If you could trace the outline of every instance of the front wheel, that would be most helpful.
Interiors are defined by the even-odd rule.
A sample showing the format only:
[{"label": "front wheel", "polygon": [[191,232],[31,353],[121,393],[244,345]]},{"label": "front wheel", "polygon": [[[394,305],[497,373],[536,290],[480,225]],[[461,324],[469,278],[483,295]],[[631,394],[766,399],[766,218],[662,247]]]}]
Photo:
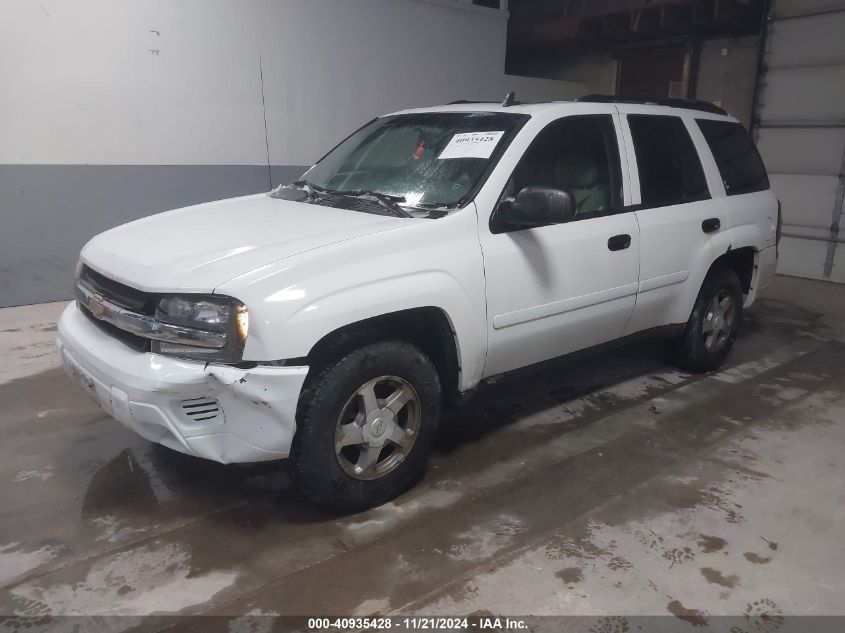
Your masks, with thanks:
[{"label": "front wheel", "polygon": [[400,341],[388,341],[363,346],[319,371],[309,381],[300,399],[298,414],[298,428],[291,451],[289,466],[293,480],[301,490],[323,507],[336,512],[360,511],[391,499],[413,484],[422,475],[427,456],[435,439],[441,404],[441,388],[437,372],[429,359],[416,347]]},{"label": "front wheel", "polygon": [[669,341],[668,350],[672,361],[683,369],[695,372],[711,371],[721,366],[733,346],[742,316],[743,306],[743,295],[740,281],[735,272],[725,267],[710,272],[705,279],[688,322],[682,335]]}]

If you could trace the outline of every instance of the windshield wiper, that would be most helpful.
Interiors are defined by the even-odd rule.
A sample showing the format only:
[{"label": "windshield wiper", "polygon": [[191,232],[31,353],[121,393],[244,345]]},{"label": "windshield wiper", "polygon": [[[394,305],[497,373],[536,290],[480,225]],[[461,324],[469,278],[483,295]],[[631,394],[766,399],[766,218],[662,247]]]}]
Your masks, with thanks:
[{"label": "windshield wiper", "polygon": [[311,197],[316,193],[322,193],[327,194],[336,193],[336,192],[320,187],[306,180],[296,180],[291,183],[291,185],[302,189]]},{"label": "windshield wiper", "polygon": [[405,217],[409,218],[414,216],[401,207],[398,203],[405,202],[405,197],[381,193],[368,190],[358,190],[342,191],[323,188],[305,180],[298,180],[291,183],[294,186],[304,190],[309,199],[313,199],[319,194],[361,198],[367,199],[377,203],[381,207],[397,217]]},{"label": "windshield wiper", "polygon": [[368,195],[374,197],[387,201],[397,203],[402,203],[406,201],[405,196],[395,195],[377,192],[375,191],[363,189],[358,190],[336,191],[334,193],[345,195],[355,196],[355,197]]},{"label": "windshield wiper", "polygon": [[396,195],[386,194],[369,190],[352,190],[350,191],[334,191],[333,194],[368,199],[375,201],[384,208],[390,211],[398,217],[414,217],[408,212],[398,204],[406,201],[406,197]]}]

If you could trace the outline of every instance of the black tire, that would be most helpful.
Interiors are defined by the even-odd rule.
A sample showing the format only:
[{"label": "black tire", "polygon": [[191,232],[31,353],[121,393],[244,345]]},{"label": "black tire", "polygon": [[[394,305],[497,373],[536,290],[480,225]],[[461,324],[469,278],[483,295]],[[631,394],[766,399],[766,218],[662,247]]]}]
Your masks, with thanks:
[{"label": "black tire", "polygon": [[[718,268],[709,272],[703,283],[690,317],[683,332],[679,337],[669,340],[667,344],[670,360],[681,368],[693,372],[704,372],[714,370],[721,366],[733,347],[742,318],[743,293],[740,281],[735,272],[727,268]],[[733,309],[730,327],[722,339],[709,339],[713,331],[710,317],[713,313],[711,307],[715,299],[721,297],[729,299]],[[709,331],[704,330],[709,327]]]},{"label": "black tire", "polygon": [[[411,344],[398,341],[388,341],[368,344],[353,350],[337,361],[328,363],[308,380],[299,400],[297,415],[297,431],[294,437],[288,467],[293,481],[301,491],[327,510],[342,513],[361,511],[392,499],[416,483],[423,474],[426,460],[436,437],[441,408],[442,395],[438,374],[429,358]],[[409,385],[416,399],[394,418],[395,426],[410,425],[412,404],[418,413],[416,430],[406,454],[393,457],[392,469],[370,480],[360,479],[348,471],[354,458],[347,458],[347,451],[367,450],[354,445],[335,450],[337,428],[341,419],[359,400],[358,390],[373,382],[378,390],[388,383],[374,383],[382,377],[393,377],[402,382],[395,393]],[[382,465],[388,463],[380,457],[406,450],[382,438],[386,447],[377,458]],[[371,434],[376,427],[367,423],[366,418],[363,424]],[[400,415],[405,415],[405,421],[400,423]]]}]

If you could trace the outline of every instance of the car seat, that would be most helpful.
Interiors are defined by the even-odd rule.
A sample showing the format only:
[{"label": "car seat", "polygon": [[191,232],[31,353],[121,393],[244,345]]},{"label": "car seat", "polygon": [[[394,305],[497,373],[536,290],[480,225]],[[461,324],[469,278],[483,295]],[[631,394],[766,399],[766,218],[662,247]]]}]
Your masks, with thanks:
[{"label": "car seat", "polygon": [[598,163],[591,157],[585,154],[564,154],[558,160],[554,169],[554,179],[557,187],[570,193],[576,201],[576,215],[603,211],[607,209],[608,201],[607,192],[600,182],[600,171]]}]

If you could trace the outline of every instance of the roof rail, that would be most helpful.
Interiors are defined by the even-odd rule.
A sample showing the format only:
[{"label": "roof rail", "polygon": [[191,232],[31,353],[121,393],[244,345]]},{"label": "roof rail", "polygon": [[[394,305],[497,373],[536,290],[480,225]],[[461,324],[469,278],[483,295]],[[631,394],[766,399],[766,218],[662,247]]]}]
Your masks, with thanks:
[{"label": "roof rail", "polygon": [[[517,105],[521,105],[523,104],[515,99],[516,93],[514,92],[509,92],[501,103],[501,107],[505,108]],[[472,104],[492,104],[496,102],[488,101],[464,100],[463,99],[450,102],[445,105]]]},{"label": "roof rail", "polygon": [[613,95],[590,94],[575,99],[579,102],[608,103],[624,103],[635,104],[656,105],[702,111],[717,114],[728,115],[726,111],[712,103],[699,100],[683,98],[656,98],[652,99],[630,98]]}]

